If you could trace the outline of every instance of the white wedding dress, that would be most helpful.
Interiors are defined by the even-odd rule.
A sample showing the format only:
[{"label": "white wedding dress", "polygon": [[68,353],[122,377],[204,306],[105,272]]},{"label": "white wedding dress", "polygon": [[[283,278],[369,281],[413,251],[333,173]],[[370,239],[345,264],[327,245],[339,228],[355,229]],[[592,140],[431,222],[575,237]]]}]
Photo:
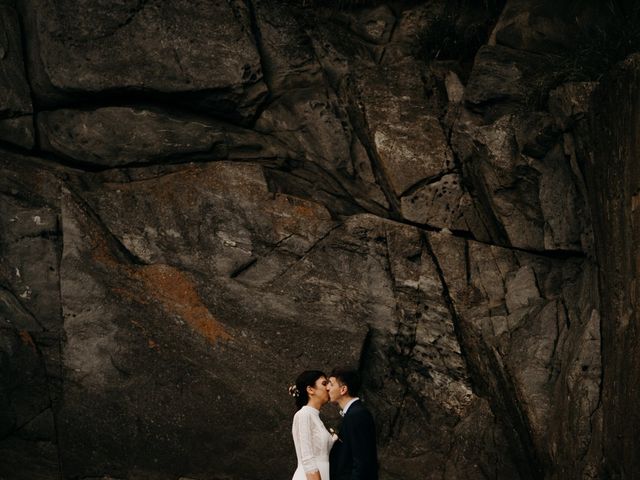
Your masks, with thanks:
[{"label": "white wedding dress", "polygon": [[293,421],[292,432],[298,464],[292,480],[306,480],[306,473],[311,473],[319,470],[321,476],[321,480],[329,480],[329,453],[334,442],[334,437],[328,431],[320,418],[318,409],[308,406],[303,406],[295,415]]}]

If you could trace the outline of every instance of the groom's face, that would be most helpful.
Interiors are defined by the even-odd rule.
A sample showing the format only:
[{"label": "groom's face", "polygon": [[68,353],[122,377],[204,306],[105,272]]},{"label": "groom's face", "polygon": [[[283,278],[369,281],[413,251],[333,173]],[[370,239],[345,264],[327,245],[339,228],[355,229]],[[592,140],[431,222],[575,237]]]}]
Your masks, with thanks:
[{"label": "groom's face", "polygon": [[346,386],[341,385],[336,377],[329,377],[329,381],[327,385],[327,389],[329,393],[329,400],[332,402],[337,402],[346,392]]}]

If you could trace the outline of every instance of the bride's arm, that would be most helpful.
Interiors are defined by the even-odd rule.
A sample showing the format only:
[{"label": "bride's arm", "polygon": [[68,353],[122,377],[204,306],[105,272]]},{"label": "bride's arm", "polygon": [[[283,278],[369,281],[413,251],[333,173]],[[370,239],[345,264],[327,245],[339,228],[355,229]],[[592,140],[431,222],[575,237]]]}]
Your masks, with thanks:
[{"label": "bride's arm", "polygon": [[306,473],[306,476],[307,480],[322,480],[321,477],[320,472],[318,471],[317,471],[310,473]]}]

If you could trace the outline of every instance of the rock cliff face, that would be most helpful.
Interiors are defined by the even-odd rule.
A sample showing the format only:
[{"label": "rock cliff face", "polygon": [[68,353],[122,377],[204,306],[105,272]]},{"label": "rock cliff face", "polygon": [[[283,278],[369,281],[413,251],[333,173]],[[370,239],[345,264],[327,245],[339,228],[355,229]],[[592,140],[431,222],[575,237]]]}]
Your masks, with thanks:
[{"label": "rock cliff face", "polygon": [[604,416],[604,473],[610,478],[632,478],[640,472],[640,464],[634,450],[638,440],[638,416],[633,412],[637,403],[639,386],[637,373],[640,359],[637,342],[639,321],[637,308],[639,295],[637,246],[640,239],[638,211],[640,186],[640,173],[637,160],[638,150],[638,112],[640,57],[633,55],[603,81],[594,98],[594,107],[589,120],[590,134],[598,138],[589,155],[584,155],[584,168],[589,186],[595,228],[594,230],[599,261],[603,318],[608,320],[602,327],[604,379],[602,401]]},{"label": "rock cliff face", "polygon": [[[378,3],[349,8],[274,0],[89,2],[77,0],[3,0],[0,9],[0,479],[288,479],[296,466],[289,425],[295,409],[286,388],[300,370],[358,364],[365,382],[364,398],[377,419],[381,479],[540,479],[631,478],[635,467],[637,375],[636,260],[638,171],[631,160],[636,153],[638,61],[634,58],[602,84],[558,82],[545,54],[570,44],[571,29],[530,1],[518,0],[491,8],[443,1]],[[323,414],[327,424],[338,425],[336,412],[328,406]],[[446,43],[453,38],[467,38],[461,51]],[[618,115],[621,99],[630,93],[633,98]]]}]

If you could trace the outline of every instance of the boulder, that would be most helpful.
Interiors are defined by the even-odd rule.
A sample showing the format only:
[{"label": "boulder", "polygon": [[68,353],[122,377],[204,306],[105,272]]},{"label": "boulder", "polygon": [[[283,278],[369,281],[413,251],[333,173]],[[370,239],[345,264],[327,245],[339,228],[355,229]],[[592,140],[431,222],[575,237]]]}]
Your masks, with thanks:
[{"label": "boulder", "polygon": [[34,93],[41,102],[54,105],[89,95],[136,92],[143,96],[161,95],[192,108],[206,111],[216,116],[245,121],[252,117],[264,99],[266,88],[262,78],[259,55],[256,49],[247,14],[243,14],[241,2],[221,3],[196,2],[130,1],[115,6],[94,4],[73,0],[58,2],[46,0],[32,0],[22,6],[25,21],[29,66]]}]

